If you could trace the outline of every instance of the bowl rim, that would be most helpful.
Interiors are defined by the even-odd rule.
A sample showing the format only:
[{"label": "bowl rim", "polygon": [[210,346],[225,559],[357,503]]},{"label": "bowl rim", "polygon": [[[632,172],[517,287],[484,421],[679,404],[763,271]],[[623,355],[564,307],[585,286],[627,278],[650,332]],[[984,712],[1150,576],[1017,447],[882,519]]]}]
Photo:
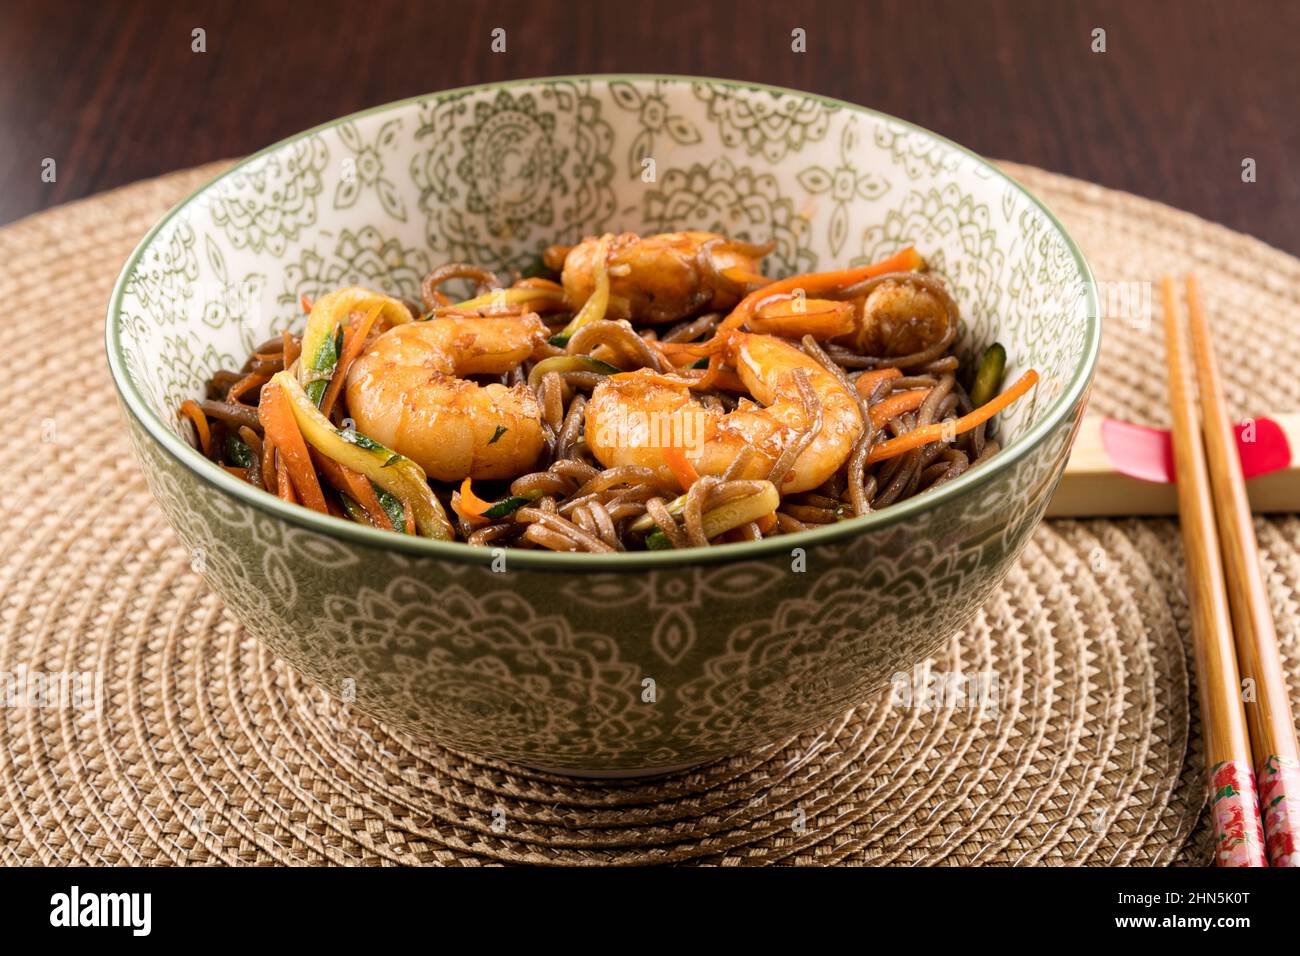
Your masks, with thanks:
[{"label": "bowl rim", "polygon": [[[142,237],[121,269],[107,306],[104,337],[110,374],[123,406],[162,449],[206,485],[270,515],[315,532],[360,545],[460,563],[491,565],[501,551],[505,553],[505,568],[557,571],[621,572],[763,559],[798,548],[826,544],[895,525],[925,510],[963,496],[1003,474],[1041,444],[1085,394],[1095,370],[1101,338],[1101,316],[1094,275],[1079,246],[1050,208],[1020,183],[979,154],[931,130],[879,110],[811,92],[750,81],[694,75],[647,73],[594,73],[531,77],[450,88],[387,102],[323,122],[262,148],[192,191],[173,206]],[[871,513],[800,532],[757,541],[676,550],[604,553],[573,553],[525,549],[473,547],[465,543],[396,534],[316,512],[281,500],[217,467],[174,432],[149,405],[126,370],[121,347],[121,306],[127,279],[154,238],[201,195],[266,156],[304,138],[348,122],[449,96],[551,83],[595,80],[607,83],[621,80],[719,84],[732,89],[805,97],[833,107],[883,119],[930,138],[970,158],[1035,205],[1062,236],[1083,281],[1087,311],[1083,356],[1071,377],[1037,422],[989,461],[938,488]]]}]

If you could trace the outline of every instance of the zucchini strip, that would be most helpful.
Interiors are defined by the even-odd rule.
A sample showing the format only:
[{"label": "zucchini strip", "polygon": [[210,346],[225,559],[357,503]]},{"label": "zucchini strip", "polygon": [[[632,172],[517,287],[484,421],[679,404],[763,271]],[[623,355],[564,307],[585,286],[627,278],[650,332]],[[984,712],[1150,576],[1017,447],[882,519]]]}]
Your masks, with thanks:
[{"label": "zucchini strip", "polygon": [[999,394],[1005,374],[1006,354],[1004,347],[1000,344],[995,342],[987,348],[982,357],[969,395],[972,406],[977,408],[987,403]]},{"label": "zucchini strip", "polygon": [[[704,513],[702,520],[704,535],[711,541],[721,534],[773,513],[780,505],[780,494],[772,483],[764,482],[765,486],[762,491],[745,497],[734,499]],[[646,537],[646,547],[651,550],[671,549],[672,545],[662,531],[657,528]]]},{"label": "zucchini strip", "polygon": [[508,312],[513,306],[536,304],[540,306],[551,306],[546,311],[557,311],[565,307],[565,299],[563,290],[544,287],[515,287],[506,289],[498,289],[461,302],[439,307],[420,317],[421,321],[437,316],[453,313],[481,312],[490,317],[495,312]]},{"label": "zucchini strip", "polygon": [[529,373],[528,386],[535,389],[541,382],[545,375],[551,372],[560,373],[578,371],[590,372],[607,376],[623,371],[615,366],[589,356],[579,355],[550,356],[538,362]]}]

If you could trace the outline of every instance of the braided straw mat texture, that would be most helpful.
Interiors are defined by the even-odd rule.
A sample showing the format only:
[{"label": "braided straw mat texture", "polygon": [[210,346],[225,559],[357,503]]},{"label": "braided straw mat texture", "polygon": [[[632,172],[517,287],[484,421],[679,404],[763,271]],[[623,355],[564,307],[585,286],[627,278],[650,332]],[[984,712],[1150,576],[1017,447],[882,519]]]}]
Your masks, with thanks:
[{"label": "braided straw mat texture", "polygon": [[[764,749],[659,780],[592,783],[554,777],[433,746],[392,732],[325,697],[246,635],[202,581],[154,504],[130,455],[103,357],[102,316],[115,276],[136,241],[165,209],[222,168],[216,164],[123,188],[0,228],[0,301],[10,302],[0,407],[8,451],[0,461],[6,513],[0,532],[0,673],[94,671],[104,675],[101,712],[53,707],[0,707],[0,860],[11,863],[70,864],[574,863],[1204,864],[1210,857],[1178,533],[1171,520],[1056,521],[1042,526],[1004,585],[932,666],[935,671],[999,674],[997,706],[926,709],[870,700],[820,729]],[[1218,345],[1237,413],[1300,409],[1300,262],[1249,238],[1145,200],[1009,163],[1006,168],[1055,209],[1084,247],[1100,279],[1154,282],[1164,273],[1197,269],[1223,335]],[[1093,398],[1093,410],[1162,425],[1160,315],[1148,319],[1110,320]],[[1274,611],[1295,690],[1300,684],[1300,518],[1257,521]]]}]

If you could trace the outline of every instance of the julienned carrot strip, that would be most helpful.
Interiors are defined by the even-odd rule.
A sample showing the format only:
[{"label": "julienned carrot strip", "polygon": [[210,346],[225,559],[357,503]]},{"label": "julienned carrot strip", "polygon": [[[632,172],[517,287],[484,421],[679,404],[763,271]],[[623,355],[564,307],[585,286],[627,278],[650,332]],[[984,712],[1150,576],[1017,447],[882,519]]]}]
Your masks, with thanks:
[{"label": "julienned carrot strip", "polygon": [[402,499],[402,503],[404,512],[404,530],[407,535],[416,535],[416,524],[413,506],[410,501],[406,499]]},{"label": "julienned carrot strip", "polygon": [[764,298],[749,317],[747,328],[756,333],[792,336],[811,334],[820,339],[828,339],[847,334],[853,330],[855,309],[852,302],[801,297],[797,298],[791,292]]},{"label": "julienned carrot strip", "polygon": [[985,422],[1028,392],[1039,381],[1037,372],[1031,369],[1001,394],[973,411],[953,421],[926,425],[873,447],[866,457],[866,462],[871,463],[891,458],[938,440],[948,440]]},{"label": "julienned carrot strip", "polygon": [[676,446],[667,446],[662,449],[663,457],[665,462],[684,491],[688,491],[693,484],[699,479],[699,474],[687,458],[684,449]]},{"label": "julienned carrot strip", "polygon": [[321,513],[328,514],[328,508],[304,440],[287,400],[277,382],[273,381],[263,387],[258,410],[259,419],[267,436],[274,439],[280,461],[292,481],[293,488],[306,506]]},{"label": "julienned carrot strip", "polygon": [[181,405],[179,411],[191,420],[197,432],[202,453],[207,457],[211,457],[211,435],[206,416],[198,404],[192,400],[186,400]]},{"label": "julienned carrot strip", "polygon": [[296,361],[300,353],[300,344],[294,342],[292,334],[285,330],[282,334],[283,349],[282,351],[284,368],[287,369]]},{"label": "julienned carrot strip", "polygon": [[765,534],[775,526],[777,522],[776,512],[772,512],[757,519],[756,523],[760,532]]},{"label": "julienned carrot strip", "polygon": [[533,276],[521,279],[513,285],[516,288],[536,288],[549,290],[563,293],[563,286],[555,281],[542,277]]},{"label": "julienned carrot strip", "polygon": [[277,475],[275,452],[275,442],[271,436],[267,435],[263,439],[261,466],[263,488],[274,494],[277,490]]},{"label": "julienned carrot strip", "polygon": [[298,503],[298,497],[295,493],[283,456],[277,453],[276,458],[276,484],[278,496],[283,500],[294,504]]},{"label": "julienned carrot strip", "polygon": [[351,496],[362,508],[375,526],[387,530],[396,530],[392,520],[380,502],[378,496],[368,478],[344,466],[338,465],[340,470],[351,492]]},{"label": "julienned carrot strip", "polygon": [[494,504],[478,497],[472,490],[472,479],[467,476],[460,487],[458,497],[453,500],[453,509],[469,524],[482,524],[488,521],[483,515]]},{"label": "julienned carrot strip", "polygon": [[366,514],[371,524],[385,530],[395,530],[393,523],[383,508],[373,487],[366,477],[313,450],[310,455],[317,468],[334,487],[346,494],[356,502]]},{"label": "julienned carrot strip", "polygon": [[869,413],[874,427],[880,428],[899,415],[919,408],[931,391],[927,388],[917,388],[894,393],[869,408]]},{"label": "julienned carrot strip", "polygon": [[885,273],[903,271],[912,271],[923,265],[923,260],[913,247],[910,246],[889,257],[878,262],[850,269],[796,275],[767,285],[747,295],[718,327],[718,331],[744,327],[759,303],[773,295],[793,292],[797,289],[802,289],[806,296],[848,286]]},{"label": "julienned carrot strip", "polygon": [[300,295],[300,305],[304,313],[310,314],[312,307],[312,302],[304,293]]},{"label": "julienned carrot strip", "polygon": [[886,368],[866,371],[860,374],[855,382],[855,387],[861,397],[869,399],[877,386],[884,381],[901,377],[901,372],[897,367]]},{"label": "julienned carrot strip", "polygon": [[342,354],[337,361],[334,372],[322,400],[320,407],[322,414],[328,417],[333,404],[337,397],[347,376],[350,366],[364,347],[366,338],[374,322],[382,310],[384,302],[377,302],[358,324],[345,330],[345,342]]}]

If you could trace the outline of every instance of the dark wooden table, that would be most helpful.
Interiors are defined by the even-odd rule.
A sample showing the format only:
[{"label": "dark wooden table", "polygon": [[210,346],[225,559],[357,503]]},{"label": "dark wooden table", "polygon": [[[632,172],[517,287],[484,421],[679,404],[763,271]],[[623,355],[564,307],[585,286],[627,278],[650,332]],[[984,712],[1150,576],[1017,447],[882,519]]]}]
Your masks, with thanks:
[{"label": "dark wooden table", "polygon": [[[986,155],[1017,160],[1162,200],[1300,254],[1300,67],[1300,2],[1132,0],[1067,3],[1042,0],[928,0],[826,3],[639,0],[632,2],[390,2],[109,3],[102,0],[0,0],[0,222],[141,178],[255,150],[295,131],[364,107],[441,88],[509,78],[577,72],[670,72],[724,76],[798,87],[876,107],[942,133]],[[489,32],[507,28],[507,53],[491,54]],[[792,53],[789,36],[796,26],[807,32],[807,53]],[[205,29],[207,53],[191,52],[193,29]],[[1255,159],[1257,182],[1242,183],[1243,159]],[[57,181],[42,182],[42,161],[56,160]],[[1091,51],[1096,28],[1106,30],[1106,53]]]}]

